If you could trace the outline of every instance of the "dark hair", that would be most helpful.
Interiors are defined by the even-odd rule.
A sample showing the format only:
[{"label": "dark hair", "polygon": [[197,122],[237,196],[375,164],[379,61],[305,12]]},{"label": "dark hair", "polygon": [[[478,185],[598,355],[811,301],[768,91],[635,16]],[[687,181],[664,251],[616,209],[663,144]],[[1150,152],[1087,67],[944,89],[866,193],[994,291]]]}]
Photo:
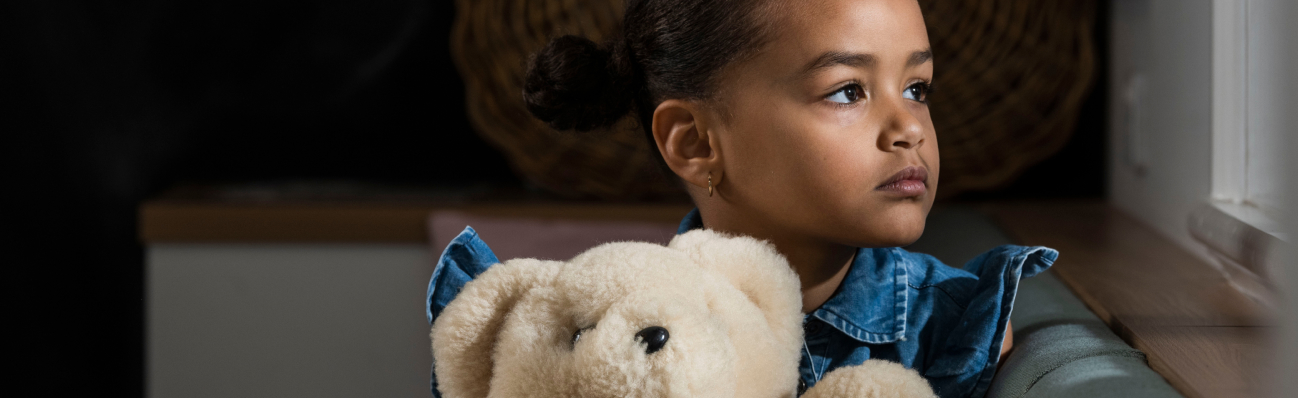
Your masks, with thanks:
[{"label": "dark hair", "polygon": [[621,34],[601,46],[583,37],[567,35],[553,39],[529,61],[523,93],[529,112],[555,129],[585,131],[611,125],[630,112],[635,111],[642,127],[652,140],[651,124],[652,112],[661,101],[668,99],[711,99],[715,93],[717,75],[725,66],[750,55],[768,40],[768,24],[765,19],[766,0],[627,0]]}]

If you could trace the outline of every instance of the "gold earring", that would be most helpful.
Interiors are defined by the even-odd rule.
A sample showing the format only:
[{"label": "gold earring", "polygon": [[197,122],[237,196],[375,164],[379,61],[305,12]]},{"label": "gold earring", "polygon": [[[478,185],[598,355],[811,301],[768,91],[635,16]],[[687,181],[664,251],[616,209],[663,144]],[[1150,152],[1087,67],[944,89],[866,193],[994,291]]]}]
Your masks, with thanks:
[{"label": "gold earring", "polygon": [[710,172],[708,175],[708,181],[709,196],[710,198],[713,194],[713,190],[714,191],[712,179]]}]

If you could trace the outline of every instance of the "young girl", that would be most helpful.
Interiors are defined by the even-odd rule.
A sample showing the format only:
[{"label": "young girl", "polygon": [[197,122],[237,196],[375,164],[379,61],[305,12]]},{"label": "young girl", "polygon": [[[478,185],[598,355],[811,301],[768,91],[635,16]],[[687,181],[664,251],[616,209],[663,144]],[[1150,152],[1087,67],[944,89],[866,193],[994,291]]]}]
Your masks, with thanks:
[{"label": "young girl", "polygon": [[[1000,359],[1012,346],[1009,315],[1019,279],[1046,269],[1058,254],[1050,248],[1003,246],[983,254],[957,270],[931,257],[898,249],[919,239],[936,190],[939,172],[938,147],[927,101],[934,65],[922,16],[916,0],[629,0],[621,37],[601,46],[581,37],[558,37],[532,59],[523,93],[532,114],[559,130],[586,130],[610,125],[629,113],[635,114],[667,167],[681,179],[698,208],[685,217],[680,229],[706,228],[768,240],[785,256],[801,279],[806,342],[801,365],[801,388],[811,387],[828,371],[874,358],[891,360],[920,371],[942,397],[980,397],[986,392]],[[434,318],[464,283],[496,258],[456,258],[449,250],[440,263],[476,264],[461,272],[436,271],[430,288],[429,317]]]}]

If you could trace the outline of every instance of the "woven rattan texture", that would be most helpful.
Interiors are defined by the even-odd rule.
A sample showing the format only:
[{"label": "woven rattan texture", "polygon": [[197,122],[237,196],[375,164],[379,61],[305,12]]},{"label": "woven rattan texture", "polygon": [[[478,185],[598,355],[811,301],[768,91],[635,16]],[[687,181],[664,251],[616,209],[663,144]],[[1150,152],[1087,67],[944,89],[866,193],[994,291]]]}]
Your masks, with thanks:
[{"label": "woven rattan texture", "polygon": [[[1054,153],[1068,141],[1095,71],[1093,50],[1094,0],[921,0],[935,56],[935,90],[930,98],[934,123],[942,147],[940,195],[947,196],[964,191],[994,188],[1008,183],[1026,168]],[[601,43],[616,34],[621,20],[622,0],[460,0],[450,48],[466,86],[466,105],[476,132],[504,152],[520,175],[547,190],[565,196],[624,200],[678,198],[684,195],[675,180],[664,177],[643,134],[630,116],[613,128],[585,133],[555,132],[529,115],[520,95],[527,57],[556,35],[575,33]]]},{"label": "woven rattan texture", "polygon": [[1025,169],[1057,152],[1072,135],[1081,106],[1091,86],[1095,65],[1093,38],[1095,4],[1093,0],[981,0],[975,1],[921,0],[935,56],[935,90],[930,97],[931,112],[941,147],[941,178],[939,193],[949,195],[965,191],[995,188],[1008,183]]}]

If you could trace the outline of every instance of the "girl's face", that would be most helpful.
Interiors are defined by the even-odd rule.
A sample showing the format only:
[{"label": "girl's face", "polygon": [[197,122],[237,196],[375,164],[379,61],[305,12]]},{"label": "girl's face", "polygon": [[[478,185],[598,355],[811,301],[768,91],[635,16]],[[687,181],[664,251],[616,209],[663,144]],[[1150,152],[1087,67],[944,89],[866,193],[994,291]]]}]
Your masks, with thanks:
[{"label": "girl's face", "polygon": [[800,235],[858,247],[907,246],[920,236],[937,187],[939,169],[938,148],[926,96],[934,68],[922,14],[915,0],[800,0],[773,14],[774,38],[755,56],[728,68],[720,77],[718,141],[722,150],[725,180],[718,187],[741,213],[753,215],[755,222]]}]

